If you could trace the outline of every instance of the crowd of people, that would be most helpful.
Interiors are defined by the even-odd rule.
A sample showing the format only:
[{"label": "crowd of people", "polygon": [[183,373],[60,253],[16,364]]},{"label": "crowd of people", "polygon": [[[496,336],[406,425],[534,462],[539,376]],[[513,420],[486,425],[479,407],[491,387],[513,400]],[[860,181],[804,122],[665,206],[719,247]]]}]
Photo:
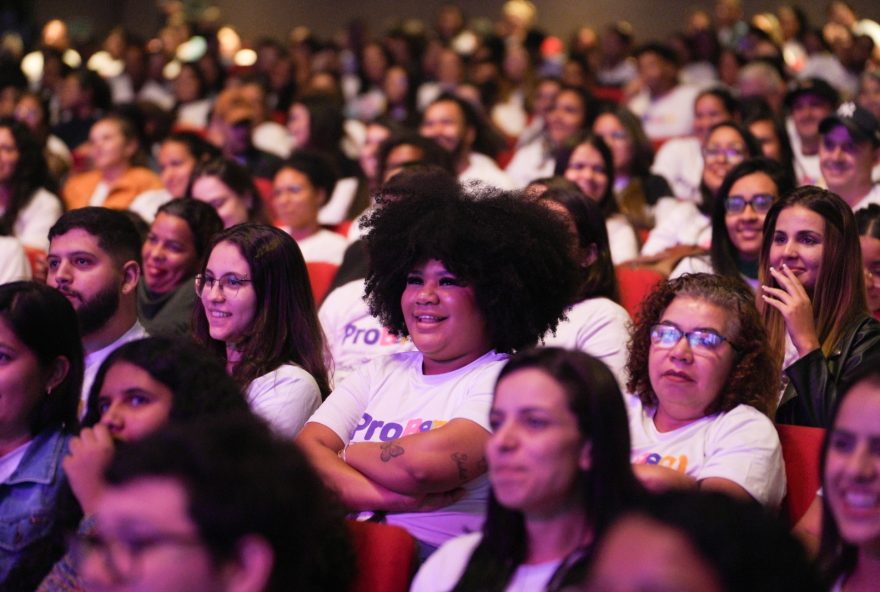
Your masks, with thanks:
[{"label": "crowd of people", "polygon": [[[738,0],[690,10],[682,31],[660,40],[622,20],[599,28],[583,25],[567,42],[542,30],[530,0],[509,0],[496,23],[471,20],[457,4],[444,4],[432,25],[409,20],[373,36],[357,21],[331,41],[297,26],[288,39],[242,39],[232,24],[185,14],[180,3],[161,3],[166,22],[150,41],[114,28],[103,39],[72,39],[63,21],[46,22],[33,48],[7,32],[0,52],[0,590],[204,591],[347,590],[359,581],[356,522],[381,522],[407,531],[413,542],[412,591],[536,590],[873,591],[880,569],[880,24],[833,0],[821,25],[792,3],[746,17]],[[779,429],[782,425],[824,430],[821,458],[810,459],[822,487],[797,525],[783,519],[788,484]],[[620,273],[634,268],[662,278],[631,306]]]}]

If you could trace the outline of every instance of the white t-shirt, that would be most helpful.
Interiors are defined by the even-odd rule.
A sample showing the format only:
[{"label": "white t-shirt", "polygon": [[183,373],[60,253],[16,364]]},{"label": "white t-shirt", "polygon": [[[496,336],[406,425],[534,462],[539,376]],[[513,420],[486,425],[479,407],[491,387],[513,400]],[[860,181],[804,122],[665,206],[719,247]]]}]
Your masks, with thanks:
[{"label": "white t-shirt", "polygon": [[0,284],[17,281],[30,280],[32,276],[30,264],[25,252],[21,243],[17,238],[8,236],[0,236]]},{"label": "white t-shirt", "polygon": [[680,428],[664,433],[658,431],[653,420],[654,408],[643,408],[637,396],[627,395],[631,441],[631,461],[635,464],[657,464],[671,468],[692,477],[698,481],[711,477],[728,479],[744,488],[752,497],[765,506],[778,508],[786,491],[785,477],[781,446],[777,432],[770,419],[754,408],[746,405],[740,405],[729,411],[702,418]]},{"label": "white t-shirt", "polygon": [[[325,229],[320,229],[318,232],[304,239],[297,241],[300,250],[306,263],[313,262],[324,262],[333,264],[337,266],[341,264],[345,250],[349,244],[342,235]],[[285,231],[289,232],[289,228],[284,227]]]},{"label": "white t-shirt", "polygon": [[[410,592],[447,592],[453,589],[461,577],[474,551],[482,539],[482,533],[476,532],[454,538],[446,543],[428,558],[415,576]],[[514,573],[506,589],[507,592],[544,590],[562,561],[552,561],[533,565],[520,565]]]},{"label": "white t-shirt", "polygon": [[319,212],[318,219],[319,223],[323,225],[333,225],[341,223],[344,219],[350,207],[356,196],[358,185],[358,179],[355,177],[346,177],[338,180],[334,186],[334,189],[326,203],[321,208]]},{"label": "white t-shirt", "polygon": [[[496,378],[508,356],[491,351],[461,369],[438,375],[423,375],[422,370],[423,359],[421,352],[413,351],[383,356],[360,368],[340,383],[309,421],[321,424],[333,431],[345,444],[352,442],[384,442],[415,433],[435,429],[453,419],[468,419],[489,431],[488,417]],[[407,529],[414,537],[435,547],[456,536],[478,530],[482,523],[490,485],[485,474],[464,484],[465,494],[458,502],[434,512],[420,513],[387,513],[387,522]]]},{"label": "white t-shirt", "polygon": [[325,334],[332,359],[331,367],[334,383],[339,383],[354,371],[379,356],[405,351],[411,351],[415,349],[410,339],[397,337],[389,333],[381,324],[378,319],[372,316],[364,299],[365,279],[359,279],[350,282],[332,291],[325,299],[320,308],[318,316]]},{"label": "white t-shirt", "polygon": [[680,201],[665,209],[662,219],[658,216],[657,225],[650,232],[640,254],[645,256],[654,255],[676,245],[694,245],[708,249],[711,243],[711,220],[708,216],[699,211],[695,203]]},{"label": "white t-shirt", "polygon": [[703,167],[702,148],[699,140],[694,137],[682,137],[668,140],[658,150],[651,169],[653,173],[665,178],[673,191],[674,196],[680,200],[699,201],[700,197],[699,187],[701,180]]},{"label": "white t-shirt", "polygon": [[608,236],[610,252],[612,261],[615,265],[634,259],[639,255],[638,240],[634,229],[624,215],[620,214],[615,214],[606,219],[606,228]]},{"label": "white t-shirt", "polygon": [[645,133],[651,139],[664,139],[673,137],[689,135],[692,131],[693,121],[693,104],[696,97],[699,92],[699,88],[680,84],[667,93],[660,97],[652,99],[646,89],[637,94],[628,104],[630,110],[641,118]]},{"label": "white t-shirt", "polygon": [[622,388],[626,381],[625,367],[627,359],[626,345],[629,337],[628,326],[631,321],[630,317],[624,308],[607,298],[597,297],[581,301],[566,311],[568,319],[560,322],[555,336],[548,333],[544,339],[545,346],[554,346],[583,351],[599,359],[611,369]]},{"label": "white t-shirt", "polygon": [[85,356],[85,365],[82,389],[81,394],[81,400],[80,419],[84,416],[89,393],[98,371],[101,365],[104,361],[115,349],[128,342],[147,337],[149,336],[143,326],[137,320],[128,330],[113,342],[103,348]]},{"label": "white t-shirt", "polygon": [[[670,274],[668,279],[673,279],[685,274],[700,273],[705,273],[714,274],[715,272],[709,255],[697,255],[683,258]],[[757,290],[759,283],[758,278],[751,278],[741,274],[741,278],[750,286],[753,291]]]},{"label": "white t-shirt", "polygon": [[[48,234],[49,230],[61,216],[63,212],[62,204],[59,198],[44,188],[39,188],[34,193],[31,199],[25,207],[19,210],[14,226],[14,234],[25,246],[38,248],[48,252],[49,245]],[[0,216],[5,212],[5,208],[0,209]]]},{"label": "white t-shirt", "polygon": [[794,157],[794,164],[797,186],[811,185],[824,186],[824,180],[821,171],[819,157],[818,153],[813,155],[804,155],[802,152],[802,143],[792,118],[790,117],[786,119],[785,124]]},{"label": "white t-shirt", "polygon": [[471,152],[469,156],[468,167],[458,175],[458,180],[463,184],[465,184],[476,181],[505,190],[515,189],[515,182],[501,170],[493,159],[486,155],[475,152]]},{"label": "white t-shirt", "polygon": [[555,165],[555,160],[552,154],[546,147],[543,137],[539,137],[518,149],[505,169],[507,175],[518,188],[525,188],[532,180],[553,176]]},{"label": "white t-shirt", "polygon": [[266,420],[278,434],[291,439],[297,435],[311,415],[321,404],[320,390],[314,378],[305,370],[297,365],[285,364],[275,370],[255,379],[248,385],[246,397],[254,413]]},{"label": "white t-shirt", "polygon": [[872,204],[876,204],[880,205],[880,184],[875,184],[870,191],[852,207],[854,212],[867,207]]}]

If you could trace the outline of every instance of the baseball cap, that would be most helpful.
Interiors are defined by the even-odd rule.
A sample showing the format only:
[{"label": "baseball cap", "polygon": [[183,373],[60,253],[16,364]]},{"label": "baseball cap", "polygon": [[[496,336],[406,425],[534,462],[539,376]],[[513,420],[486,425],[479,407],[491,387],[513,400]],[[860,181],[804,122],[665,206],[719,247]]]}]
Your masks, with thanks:
[{"label": "baseball cap", "polygon": [[840,105],[835,113],[826,117],[820,123],[819,128],[820,134],[827,134],[835,125],[842,125],[847,128],[854,140],[858,142],[870,141],[875,147],[880,146],[880,122],[872,113],[853,102],[849,101]]},{"label": "baseball cap", "polygon": [[790,109],[797,98],[804,94],[814,94],[824,99],[833,106],[838,104],[839,98],[839,94],[829,83],[820,78],[806,78],[792,82],[785,97],[785,105]]}]

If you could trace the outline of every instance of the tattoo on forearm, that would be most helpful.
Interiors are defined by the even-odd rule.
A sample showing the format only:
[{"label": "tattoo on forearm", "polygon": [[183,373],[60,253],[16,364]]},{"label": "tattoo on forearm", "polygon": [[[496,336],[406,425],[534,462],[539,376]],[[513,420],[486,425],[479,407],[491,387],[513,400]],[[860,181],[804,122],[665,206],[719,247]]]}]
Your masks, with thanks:
[{"label": "tattoo on forearm", "polygon": [[456,452],[450,455],[450,457],[457,466],[459,479],[463,482],[468,481],[468,473],[466,463],[468,459],[468,455],[463,453]]},{"label": "tattoo on forearm", "polygon": [[382,462],[388,462],[394,458],[402,455],[405,451],[403,447],[399,445],[397,440],[392,440],[382,444],[380,447],[381,451],[380,458]]}]

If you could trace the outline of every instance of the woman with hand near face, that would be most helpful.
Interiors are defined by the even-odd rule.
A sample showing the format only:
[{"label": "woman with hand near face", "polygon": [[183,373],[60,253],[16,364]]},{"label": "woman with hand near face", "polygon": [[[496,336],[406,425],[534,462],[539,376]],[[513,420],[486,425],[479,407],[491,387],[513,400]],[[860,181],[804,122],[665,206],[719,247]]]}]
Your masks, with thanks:
[{"label": "woman with hand near face", "polygon": [[138,288],[138,317],[148,334],[154,336],[168,336],[181,335],[189,333],[195,296],[191,286],[198,267],[214,235],[222,231],[222,222],[214,209],[207,204],[193,199],[183,199],[172,201],[160,207],[147,235],[141,251],[142,263],[142,276]]},{"label": "woman with hand near face", "polygon": [[193,332],[196,340],[225,362],[227,371],[244,391],[253,411],[267,421],[278,433],[288,437],[295,436],[329,392],[328,374],[324,359],[324,338],[320,327],[304,260],[294,240],[281,229],[257,224],[240,224],[214,236],[195,282],[197,299],[193,315]]},{"label": "woman with hand near face", "polygon": [[579,581],[592,554],[593,545],[617,515],[643,494],[628,459],[626,410],[613,375],[601,362],[583,353],[548,347],[514,355],[499,375],[489,416],[493,432],[485,446],[491,490],[484,529],[451,540],[429,559],[416,576],[412,591],[487,590],[558,590]]},{"label": "woman with hand near face", "polygon": [[836,403],[825,442],[822,456],[823,490],[823,518],[819,563],[828,578],[832,592],[867,592],[876,589],[880,563],[876,550],[880,542],[880,509],[877,504],[880,493],[880,392],[880,358],[872,354],[855,374]]},{"label": "woman with hand near face", "polygon": [[739,498],[755,500],[771,508],[778,508],[786,489],[779,438],[769,416],[775,402],[777,381],[766,335],[754,303],[754,295],[739,281],[718,275],[690,274],[660,284],[644,302],[630,341],[629,371],[631,454],[637,475],[650,490],[694,487],[717,490]]},{"label": "woman with hand near face", "polygon": [[[71,488],[85,516],[78,528],[80,534],[90,533],[94,526],[94,513],[105,488],[104,473],[112,460],[118,446],[140,440],[170,423],[186,424],[213,416],[232,414],[251,414],[240,390],[226,374],[220,363],[189,340],[152,337],[127,343],[115,350],[102,364],[89,395],[83,427],[70,444],[70,454],[64,459],[63,467]],[[83,589],[76,570],[74,558],[69,554],[57,563],[38,589],[42,592]]]},{"label": "woman with hand near face", "polygon": [[560,219],[546,208],[515,195],[489,193],[473,197],[458,190],[439,195],[417,192],[385,203],[370,214],[367,239],[371,266],[365,290],[372,312],[393,335],[410,337],[417,350],[379,357],[346,377],[308,422],[297,441],[327,482],[351,510],[380,512],[389,523],[405,527],[419,540],[422,557],[450,538],[480,527],[488,494],[484,447],[491,434],[488,419],[493,383],[509,352],[530,346],[557,324],[577,288],[577,270],[570,238]]},{"label": "woman with hand near face", "polygon": [[837,395],[837,386],[859,367],[865,354],[880,345],[880,324],[870,316],[867,309],[864,273],[854,215],[850,207],[834,193],[810,185],[796,190],[776,203],[767,214],[760,260],[762,315],[777,363],[783,369],[785,386],[776,416],[777,422],[828,428],[832,408]]},{"label": "woman with hand near face", "polygon": [[794,181],[783,167],[770,159],[760,157],[744,161],[732,169],[725,178],[719,190],[712,212],[712,242],[708,254],[685,257],[670,274],[671,279],[687,273],[715,273],[744,281],[754,290],[758,284],[758,262],[762,241],[764,220],[768,211],[775,201],[792,190]]}]

